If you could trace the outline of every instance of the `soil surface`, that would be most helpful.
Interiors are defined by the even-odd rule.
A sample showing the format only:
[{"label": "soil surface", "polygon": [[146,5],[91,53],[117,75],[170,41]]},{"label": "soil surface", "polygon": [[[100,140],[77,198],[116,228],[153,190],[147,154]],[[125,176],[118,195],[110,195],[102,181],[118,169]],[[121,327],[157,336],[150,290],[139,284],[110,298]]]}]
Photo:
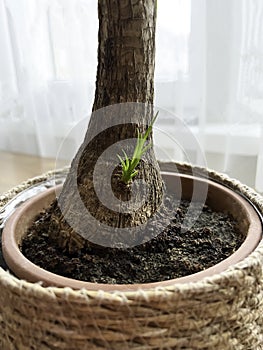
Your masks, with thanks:
[{"label": "soil surface", "polygon": [[[80,280],[101,283],[121,284],[146,283],[176,278],[195,273],[212,266],[226,258],[236,251],[245,238],[237,231],[235,221],[226,214],[214,212],[206,205],[194,226],[186,230],[180,230],[189,206],[188,201],[181,201],[180,205],[175,207],[173,199],[171,195],[165,199],[165,205],[170,216],[170,223],[165,230],[156,237],[145,243],[131,248],[107,248],[101,249],[89,248],[74,255],[69,256],[64,253],[50,241],[47,234],[46,221],[48,213],[41,213],[32,226],[22,243],[21,250],[26,257],[37,265],[56,274]],[[197,212],[200,205],[196,202],[195,207]],[[158,222],[154,223],[158,226]]]}]

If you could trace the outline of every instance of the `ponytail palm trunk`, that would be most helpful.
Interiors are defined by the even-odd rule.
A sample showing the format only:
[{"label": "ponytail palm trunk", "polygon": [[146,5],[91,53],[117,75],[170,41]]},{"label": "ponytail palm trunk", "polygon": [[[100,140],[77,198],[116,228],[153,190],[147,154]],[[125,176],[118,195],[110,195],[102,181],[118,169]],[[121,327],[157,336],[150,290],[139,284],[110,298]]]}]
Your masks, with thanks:
[{"label": "ponytail palm trunk", "polygon": [[[131,228],[128,245],[133,245],[141,241],[133,232],[132,228],[142,225],[157,211],[162,199],[162,183],[152,146],[148,148],[139,164],[137,174],[133,179],[135,185],[141,179],[148,190],[145,199],[137,209],[136,203],[141,201],[141,191],[139,186],[123,183],[118,175],[118,157],[114,152],[105,160],[98,162],[99,157],[112,146],[122,141],[136,139],[138,132],[145,134],[153,118],[154,72],[156,5],[156,0],[130,0],[124,1],[98,0],[99,30],[98,62],[95,97],[92,113],[85,139],[72,162],[71,167],[58,200],[53,203],[51,213],[49,235],[62,249],[72,253],[89,245],[93,242],[99,245],[114,246],[122,245],[124,239],[120,233],[120,228]],[[94,181],[98,184],[101,192],[107,195],[107,169],[112,169],[116,167],[111,178],[111,190],[119,201],[117,207],[107,205],[99,198]],[[128,203],[131,199],[134,204],[134,210],[119,210],[119,202]],[[124,151],[132,153],[134,143],[130,142]],[[151,132],[147,139],[149,146],[152,139]],[[104,237],[101,241],[97,240],[97,236]],[[117,107],[107,108],[117,103]],[[96,167],[96,176],[93,175]],[[85,215],[86,210],[90,215]]]}]

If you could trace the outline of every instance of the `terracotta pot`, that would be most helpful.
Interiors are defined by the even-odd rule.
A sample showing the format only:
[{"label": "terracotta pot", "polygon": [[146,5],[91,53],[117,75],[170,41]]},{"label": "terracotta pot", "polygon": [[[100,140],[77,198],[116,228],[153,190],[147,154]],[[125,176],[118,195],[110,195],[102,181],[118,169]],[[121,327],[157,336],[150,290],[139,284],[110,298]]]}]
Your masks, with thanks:
[{"label": "terracotta pot", "polygon": [[130,291],[139,289],[147,289],[159,286],[164,287],[180,283],[184,283],[195,282],[209,276],[223,272],[229,267],[244,259],[257,247],[262,235],[261,223],[256,211],[251,204],[242,197],[226,187],[212,181],[187,175],[181,175],[165,172],[162,175],[167,187],[171,191],[179,192],[182,188],[182,198],[191,199],[194,192],[195,199],[202,200],[205,193],[206,197],[206,202],[213,210],[228,212],[238,223],[238,227],[242,235],[246,235],[246,239],[237,251],[225,260],[203,271],[191,275],[176,279],[153,283],[128,285],[119,285],[99,284],[86,282],[62,277],[49,272],[35,265],[23,256],[19,249],[20,243],[25,234],[28,227],[33,221],[36,215],[50,204],[55,197],[55,189],[53,188],[35,196],[26,202],[14,212],[8,220],[3,231],[2,240],[2,247],[5,260],[10,269],[17,277],[32,282],[42,281],[44,286],[49,286],[70,287],[74,289],[102,290],[111,291],[115,290]]}]

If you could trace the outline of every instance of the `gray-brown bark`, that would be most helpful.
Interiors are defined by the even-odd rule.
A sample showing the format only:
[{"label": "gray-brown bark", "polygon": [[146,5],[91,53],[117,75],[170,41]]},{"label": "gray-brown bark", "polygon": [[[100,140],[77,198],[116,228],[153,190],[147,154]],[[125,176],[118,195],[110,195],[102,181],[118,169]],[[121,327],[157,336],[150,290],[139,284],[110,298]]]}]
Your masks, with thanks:
[{"label": "gray-brown bark", "polygon": [[98,66],[95,98],[93,109],[98,109],[112,104],[126,102],[144,102],[153,103],[154,81],[155,32],[156,10],[156,0],[127,0],[123,1],[107,0],[99,0],[99,19],[100,23],[99,30]]},{"label": "gray-brown bark", "polygon": [[[101,245],[116,246],[116,242],[121,244],[133,245],[142,241],[141,233],[135,233],[137,227],[144,223],[155,213],[159,206],[162,198],[162,183],[154,153],[151,147],[140,164],[140,171],[132,189],[128,186],[124,186],[117,175],[112,177],[111,185],[115,196],[125,203],[132,198],[131,211],[122,210],[122,203],[109,200],[110,205],[105,205],[98,194],[98,187],[100,193],[107,196],[109,175],[118,163],[115,149],[101,162],[97,161],[105,150],[121,141],[130,140],[124,149],[131,155],[134,147],[134,140],[137,136],[137,129],[144,133],[153,116],[154,71],[156,0],[99,0],[99,36],[98,63],[95,98],[91,118],[85,139],[73,161],[58,201],[53,204],[50,228],[50,236],[64,249],[72,252],[83,247],[91,242]],[[148,191],[140,208],[136,208],[136,203],[141,202],[142,190],[140,179],[144,181],[144,186]],[[129,228],[129,238],[125,238],[127,233],[121,232],[120,228]],[[110,108],[100,109],[114,104],[119,104]],[[94,178],[95,168],[98,173]],[[150,135],[149,142],[153,139]],[[87,211],[90,215],[86,216]]]}]

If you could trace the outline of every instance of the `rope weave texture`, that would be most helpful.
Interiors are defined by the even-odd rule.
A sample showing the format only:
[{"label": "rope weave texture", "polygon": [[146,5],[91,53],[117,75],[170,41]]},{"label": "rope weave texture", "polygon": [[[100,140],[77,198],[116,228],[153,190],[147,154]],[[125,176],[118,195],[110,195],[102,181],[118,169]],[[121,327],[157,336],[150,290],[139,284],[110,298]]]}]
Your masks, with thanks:
[{"label": "rope weave texture", "polygon": [[[0,350],[123,350],[127,349],[142,350],[176,349],[193,350],[263,350],[263,245],[262,241],[255,251],[244,260],[223,273],[192,284],[184,284],[144,291],[107,293],[102,291],[73,290],[66,288],[43,287],[39,284],[32,284],[17,278],[0,268]],[[209,177],[229,186],[245,195],[263,212],[263,198],[250,188],[222,174],[208,170]],[[25,182],[0,197],[0,208],[21,191],[52,176],[54,172],[50,172]],[[186,164],[177,164],[177,169],[183,173],[191,173],[191,168]],[[162,164],[162,170],[170,170],[172,165]],[[197,168],[201,176],[204,169]]]}]

